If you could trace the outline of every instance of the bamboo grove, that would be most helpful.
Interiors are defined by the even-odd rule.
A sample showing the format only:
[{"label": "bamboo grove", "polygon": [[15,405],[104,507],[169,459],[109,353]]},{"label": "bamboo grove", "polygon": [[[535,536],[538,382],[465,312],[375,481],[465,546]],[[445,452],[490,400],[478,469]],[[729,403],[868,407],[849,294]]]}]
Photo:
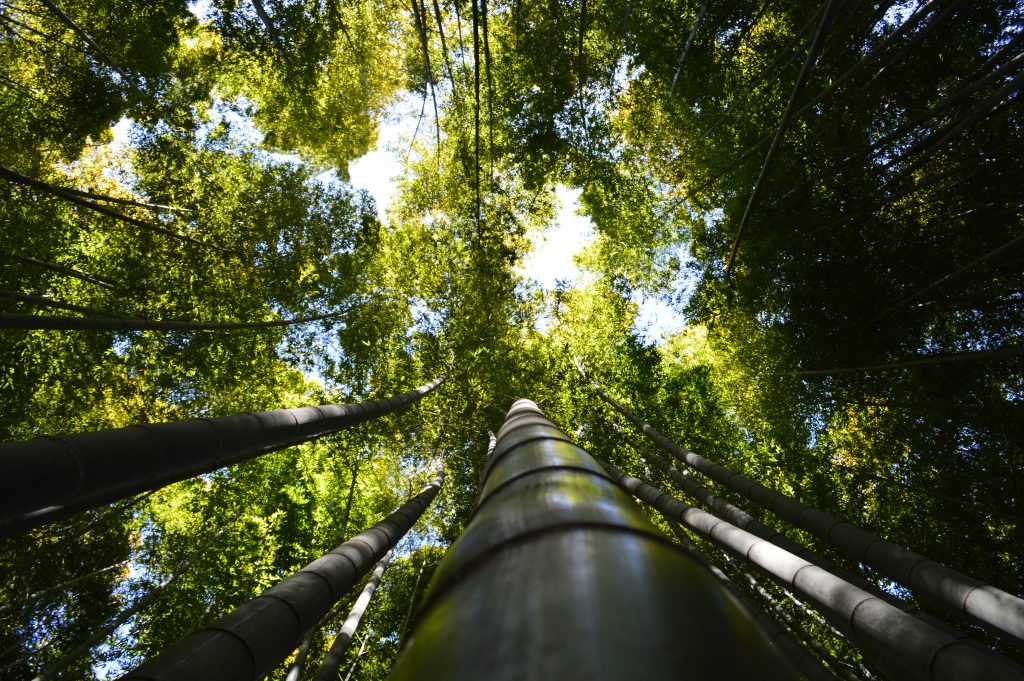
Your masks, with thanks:
[{"label": "bamboo grove", "polygon": [[[537,3],[473,0],[0,0],[0,575],[0,678],[277,679],[535,678],[1024,679],[1024,246],[1021,111],[1024,5],[1012,0],[737,0],[577,0]],[[565,237],[570,194],[590,229],[576,242]],[[552,252],[569,267],[545,284]]]}]

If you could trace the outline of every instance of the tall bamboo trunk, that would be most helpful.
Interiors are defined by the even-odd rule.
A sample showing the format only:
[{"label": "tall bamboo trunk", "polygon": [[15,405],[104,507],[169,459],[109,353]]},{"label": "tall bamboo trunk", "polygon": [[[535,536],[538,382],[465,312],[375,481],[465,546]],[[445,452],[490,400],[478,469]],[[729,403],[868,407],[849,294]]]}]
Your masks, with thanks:
[{"label": "tall bamboo trunk", "polygon": [[479,680],[556,679],[560,680],[771,679],[796,678],[740,606],[695,559],[660,533],[593,459],[548,420],[531,401],[521,399],[513,405],[500,432],[474,516],[437,571],[413,629],[390,677],[392,681],[412,679]]},{"label": "tall bamboo trunk", "polygon": [[217,418],[141,425],[65,436],[47,436],[28,441],[0,444],[0,537],[13,535],[91,508],[314,439],[399,410],[427,395],[445,380],[447,374],[416,389],[384,399],[341,405],[324,405],[234,415]]},{"label": "tall bamboo trunk", "polygon": [[393,558],[393,552],[389,552],[382,558],[353,606],[340,631],[335,638],[324,659],[314,675],[313,681],[336,681],[342,662],[357,628],[373,596]]},{"label": "tall bamboo trunk", "polygon": [[740,557],[782,585],[808,598],[854,640],[885,674],[896,681],[915,679],[922,681],[1020,681],[1024,676],[1024,670],[1008,660],[990,657],[968,645],[934,629],[865,591],[854,586],[810,563],[713,515],[686,504],[608,464],[607,470],[626,489],[640,499]]},{"label": "tall bamboo trunk", "polygon": [[915,592],[930,596],[971,621],[979,623],[1018,642],[1024,642],[1024,600],[955,570],[840,519],[813,508],[793,498],[760,484],[748,477],[686,449],[670,440],[612,398],[596,383],[591,383],[599,396],[628,419],[655,443],[676,458],[783,519],[819,538],[857,563],[871,566],[884,576],[894,580]]},{"label": "tall bamboo trunk", "polygon": [[188,635],[170,648],[124,676],[121,680],[172,681],[249,681],[263,677],[290,655],[303,634],[316,625],[338,600],[345,596],[364,575],[404,536],[436,496],[443,481],[443,473],[439,472],[427,487],[387,518],[327,553],[219,620]]},{"label": "tall bamboo trunk", "polygon": [[738,527],[760,538],[765,539],[785,550],[870,593],[948,635],[987,653],[992,651],[964,633],[911,604],[885,591],[859,574],[841,566],[755,519],[742,509],[715,495],[689,475],[671,466],[664,459],[645,449],[626,435],[620,433],[625,441],[637,448],[645,460],[664,473],[688,495],[697,500],[709,511],[722,517]]}]

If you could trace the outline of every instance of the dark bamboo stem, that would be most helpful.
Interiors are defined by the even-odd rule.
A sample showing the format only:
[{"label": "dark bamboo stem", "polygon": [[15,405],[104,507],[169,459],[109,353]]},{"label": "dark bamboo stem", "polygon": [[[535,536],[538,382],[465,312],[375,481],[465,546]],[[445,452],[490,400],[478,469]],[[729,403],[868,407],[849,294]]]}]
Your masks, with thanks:
[{"label": "dark bamboo stem", "polygon": [[0,444],[0,536],[7,536],[119,499],[317,438],[402,409],[424,397],[444,381],[446,375],[413,390],[384,399],[341,405],[324,405],[233,415],[219,418],[149,424],[64,436],[44,436],[34,440]]},{"label": "dark bamboo stem", "polygon": [[193,633],[123,677],[121,681],[249,681],[263,677],[291,654],[303,634],[316,624],[408,531],[436,496],[443,482],[443,472],[438,472],[437,476],[418,494],[384,520],[330,551],[216,622]]}]

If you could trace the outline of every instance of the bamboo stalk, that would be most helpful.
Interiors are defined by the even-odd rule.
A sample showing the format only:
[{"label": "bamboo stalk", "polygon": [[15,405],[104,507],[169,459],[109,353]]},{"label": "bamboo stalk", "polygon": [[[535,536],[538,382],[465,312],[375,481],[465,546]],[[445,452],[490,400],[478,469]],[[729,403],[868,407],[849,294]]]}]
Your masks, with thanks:
[{"label": "bamboo stalk", "polygon": [[406,533],[436,496],[443,482],[443,472],[439,471],[436,477],[419,493],[387,518],[330,551],[219,620],[187,636],[171,647],[124,676],[121,680],[171,681],[250,681],[261,678],[288,657],[303,634],[317,623]]},{"label": "bamboo stalk", "polygon": [[0,444],[0,536],[7,536],[127,496],[152,489],[320,437],[390,413],[410,405],[431,392],[447,378],[447,374],[413,390],[384,399],[341,405],[313,406],[234,415],[217,418],[148,424],[65,436],[45,436],[28,441]]},{"label": "bamboo stalk", "polygon": [[769,646],[745,612],[693,558],[662,535],[584,450],[575,445],[528,400],[517,400],[502,426],[473,517],[434,575],[429,593],[390,677],[391,681],[423,679],[511,681],[525,679],[661,680],[674,678],[773,679],[795,678],[776,651]]},{"label": "bamboo stalk", "polygon": [[335,681],[346,653],[357,628],[373,596],[393,558],[393,551],[389,551],[378,563],[367,583],[354,604],[340,631],[334,639],[328,652],[313,677],[313,681]]},{"label": "bamboo stalk", "polygon": [[686,526],[740,557],[775,580],[810,599],[843,629],[869,654],[878,649],[874,661],[883,672],[900,681],[911,678],[927,681],[1020,681],[1023,671],[1008,660],[988,657],[971,647],[928,626],[885,602],[800,558],[713,515],[688,505],[608,464],[605,468],[622,486],[639,499],[678,520]]},{"label": "bamboo stalk", "polygon": [[[783,519],[821,539],[854,561],[872,566],[883,575],[900,583],[914,591],[926,594],[973,622],[977,622],[1016,641],[1024,641],[1024,600],[880,537],[839,518],[834,517],[759,483],[744,475],[679,446],[610,397],[596,382],[590,382],[600,397],[625,417],[660,447],[676,458]],[[577,367],[586,379],[581,365],[577,361]]]}]

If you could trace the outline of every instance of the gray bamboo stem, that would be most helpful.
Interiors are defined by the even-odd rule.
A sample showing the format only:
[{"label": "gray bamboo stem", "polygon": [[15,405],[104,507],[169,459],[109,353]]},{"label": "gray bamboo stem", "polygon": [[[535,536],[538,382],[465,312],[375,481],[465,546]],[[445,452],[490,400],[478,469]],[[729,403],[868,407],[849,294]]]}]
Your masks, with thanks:
[{"label": "gray bamboo stem", "polygon": [[330,551],[216,622],[189,635],[170,648],[126,675],[122,679],[154,681],[251,681],[264,676],[291,654],[302,635],[317,623],[407,532],[437,495],[443,481],[443,471],[439,473],[422,491],[387,518]]},{"label": "gray bamboo stem", "polygon": [[391,563],[394,554],[390,550],[379,562],[352,608],[341,629],[334,639],[330,648],[320,666],[314,675],[313,681],[335,681],[346,653],[357,628],[385,572]]},{"label": "gray bamboo stem", "polygon": [[307,631],[300,642],[295,659],[289,667],[286,677],[286,681],[299,681],[302,671],[311,649],[313,640],[317,632],[336,618],[344,608],[349,606],[354,600],[354,595],[347,599],[337,602],[332,608],[318,623]]},{"label": "gray bamboo stem", "polygon": [[591,384],[601,397],[659,446],[676,458],[783,519],[819,538],[859,564],[863,563],[916,592],[926,594],[945,604],[962,616],[980,623],[1017,641],[1024,641],[1024,600],[914,552],[758,483],[746,476],[705,458],[676,444],[613,399],[596,383]]},{"label": "gray bamboo stem", "polygon": [[695,499],[709,511],[719,515],[742,529],[770,542],[791,553],[872,594],[945,634],[962,641],[986,653],[992,651],[964,633],[906,602],[888,593],[856,572],[851,571],[820,555],[784,534],[771,528],[752,517],[745,511],[719,496],[713,494],[689,475],[675,468],[625,435],[620,433],[626,441],[638,450],[645,459],[665,474],[689,496]]},{"label": "gray bamboo stem", "polygon": [[351,681],[352,678],[364,654],[366,646],[372,633],[372,630],[368,630],[366,635],[362,639],[360,646],[353,662],[344,678],[344,681]]},{"label": "gray bamboo stem", "polygon": [[844,629],[884,672],[897,679],[913,678],[925,681],[1021,680],[1022,670],[1008,660],[995,660],[965,644],[932,628],[871,594],[782,549],[711,514],[686,504],[608,464],[607,470],[626,489],[640,500],[677,519],[684,525],[737,555],[785,586],[810,599]]},{"label": "gray bamboo stem", "polygon": [[[861,667],[860,671],[862,676],[857,676],[823,647],[814,637],[810,635],[795,616],[785,610],[772,595],[749,573],[736,568],[737,572],[746,580],[750,588],[760,596],[763,602],[779,621],[789,628],[797,638],[807,643],[821,659],[825,660],[834,671],[848,681],[859,681],[863,678],[873,678],[866,668]],[[847,642],[846,638],[823,619],[815,617],[815,621],[821,622],[843,641]],[[793,597],[792,601],[800,607],[804,605]],[[811,612],[804,606],[804,612]],[[728,560],[727,555],[723,554]]]},{"label": "gray bamboo stem", "polygon": [[405,393],[383,399],[350,404],[314,406],[233,415],[217,418],[150,424],[64,436],[45,436],[29,441],[0,444],[0,536],[7,536],[128,496],[153,489],[333,433],[402,409],[430,393],[447,378],[448,374]]}]

